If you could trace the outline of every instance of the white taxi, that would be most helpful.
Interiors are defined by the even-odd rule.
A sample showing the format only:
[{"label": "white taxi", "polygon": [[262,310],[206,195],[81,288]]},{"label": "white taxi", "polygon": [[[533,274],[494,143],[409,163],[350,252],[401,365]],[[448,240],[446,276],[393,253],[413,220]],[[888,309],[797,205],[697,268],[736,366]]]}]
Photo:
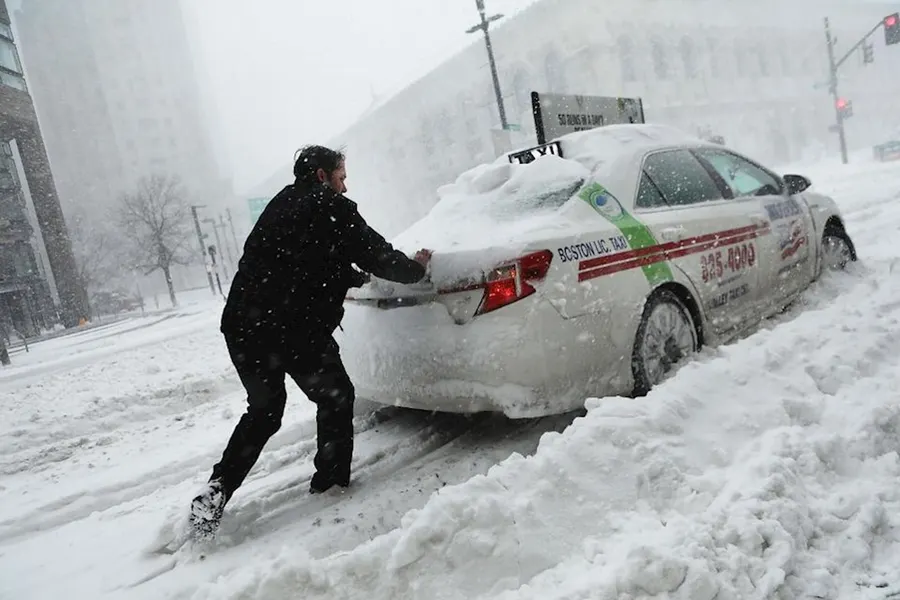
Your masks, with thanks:
[{"label": "white taxi", "polygon": [[588,397],[645,393],[700,347],[725,343],[791,303],[826,268],[842,268],[857,255],[834,200],[810,191],[811,182],[800,175],[779,175],[740,153],[659,125],[613,125],[568,136],[472,169],[439,190],[440,200],[430,213],[394,240],[396,247],[412,252],[423,246],[434,250],[429,283],[407,286],[376,280],[350,294],[342,342],[346,363],[360,396],[382,403],[429,410],[457,412],[500,411],[513,418],[534,417],[574,410]]}]

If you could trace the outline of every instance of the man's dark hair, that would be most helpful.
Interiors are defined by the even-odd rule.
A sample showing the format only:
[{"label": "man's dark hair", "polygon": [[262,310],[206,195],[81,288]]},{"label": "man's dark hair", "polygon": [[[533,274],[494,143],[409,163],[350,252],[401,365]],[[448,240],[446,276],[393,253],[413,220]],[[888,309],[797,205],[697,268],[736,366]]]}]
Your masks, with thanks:
[{"label": "man's dark hair", "polygon": [[318,145],[307,145],[300,149],[295,156],[293,171],[295,177],[298,182],[309,183],[314,183],[318,181],[316,175],[317,171],[321,168],[329,175],[339,167],[346,158],[343,152]]}]

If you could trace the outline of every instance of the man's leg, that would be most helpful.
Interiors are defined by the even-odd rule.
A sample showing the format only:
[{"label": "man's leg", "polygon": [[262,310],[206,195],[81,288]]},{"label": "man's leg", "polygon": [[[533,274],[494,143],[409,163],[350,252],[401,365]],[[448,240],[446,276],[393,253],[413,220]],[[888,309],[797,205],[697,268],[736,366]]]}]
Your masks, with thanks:
[{"label": "man's leg", "polygon": [[285,373],[283,359],[277,354],[261,354],[251,353],[229,346],[229,352],[242,383],[247,392],[247,409],[235,428],[219,462],[214,467],[210,481],[218,480],[222,482],[228,499],[238,489],[257,460],[265,444],[280,428],[286,401],[286,392],[284,382]]},{"label": "man's leg", "polygon": [[242,483],[257,460],[263,447],[269,439],[280,427],[286,400],[284,381],[285,372],[282,360],[278,355],[248,352],[229,344],[229,352],[239,376],[247,392],[247,410],[236,426],[219,462],[214,467],[207,489],[193,499],[191,507],[191,522],[195,530],[204,535],[211,535],[216,529],[226,504]]},{"label": "man's leg", "polygon": [[341,360],[337,344],[332,339],[313,364],[292,366],[291,375],[308,398],[317,405],[317,453],[314,460],[316,470],[309,489],[313,492],[322,492],[336,484],[345,487],[349,484],[353,445],[353,410],[355,391]]}]

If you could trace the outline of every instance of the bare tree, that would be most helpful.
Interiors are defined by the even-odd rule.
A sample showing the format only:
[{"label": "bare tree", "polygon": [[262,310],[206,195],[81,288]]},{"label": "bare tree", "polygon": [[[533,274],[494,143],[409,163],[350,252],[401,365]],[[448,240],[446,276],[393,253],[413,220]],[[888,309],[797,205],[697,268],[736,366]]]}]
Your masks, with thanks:
[{"label": "bare tree", "polygon": [[178,178],[173,176],[154,175],[140,179],[135,193],[123,195],[120,199],[119,221],[134,251],[134,263],[147,275],[157,270],[162,270],[173,306],[178,306],[171,274],[171,268],[175,265],[188,265],[191,259],[190,242],[191,238],[190,219],[190,208],[184,194],[184,190]]},{"label": "bare tree", "polygon": [[75,257],[78,278],[89,297],[114,283],[122,274],[122,253],[124,246],[122,238],[105,222],[97,218],[91,218],[83,208],[77,208],[67,221],[68,228]]}]

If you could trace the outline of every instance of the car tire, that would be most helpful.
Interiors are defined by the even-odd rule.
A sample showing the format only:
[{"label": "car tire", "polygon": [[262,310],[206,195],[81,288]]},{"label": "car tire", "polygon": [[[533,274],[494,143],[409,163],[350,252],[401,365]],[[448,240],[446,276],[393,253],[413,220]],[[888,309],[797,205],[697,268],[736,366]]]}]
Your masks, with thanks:
[{"label": "car tire", "polygon": [[[653,293],[646,301],[639,326],[636,333],[632,356],[632,371],[634,382],[634,395],[638,397],[647,394],[651,388],[662,381],[684,357],[699,350],[699,337],[696,323],[684,302],[672,290],[662,289]],[[666,339],[659,342],[661,335]]]},{"label": "car tire", "polygon": [[842,226],[830,223],[826,226],[821,243],[822,257],[819,267],[819,275],[828,270],[844,270],[849,263],[857,260],[854,244]]}]

